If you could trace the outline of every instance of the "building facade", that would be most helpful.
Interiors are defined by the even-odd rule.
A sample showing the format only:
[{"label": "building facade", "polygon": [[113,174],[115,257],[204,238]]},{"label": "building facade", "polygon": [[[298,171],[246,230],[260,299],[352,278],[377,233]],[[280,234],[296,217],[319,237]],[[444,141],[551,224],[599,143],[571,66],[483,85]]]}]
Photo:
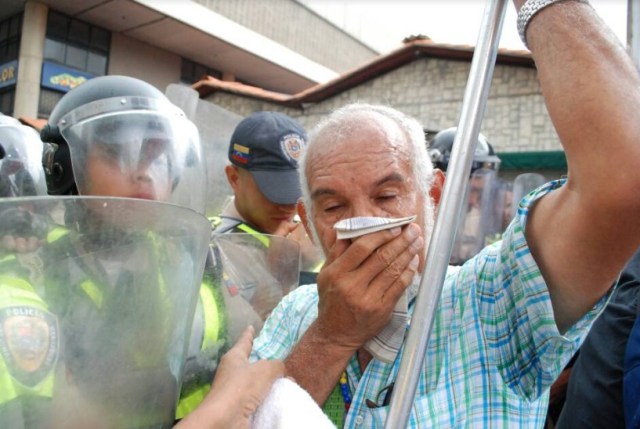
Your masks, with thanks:
[{"label": "building facade", "polygon": [[[108,74],[118,74],[141,78],[164,91],[170,83],[191,84],[206,75],[265,88],[284,93],[293,93],[336,77],[339,73],[374,57],[377,53],[294,0],[273,0],[262,2],[250,0],[226,1],[88,0],[4,0],[0,13],[0,112],[17,117],[46,118],[55,104],[66,91],[92,77]],[[341,51],[336,53],[335,46],[341,46]]]},{"label": "building facade", "polygon": [[[307,128],[312,127],[328,112],[347,103],[356,101],[386,104],[420,120],[429,138],[437,131],[457,125],[461,111],[463,98],[469,75],[473,51],[473,47],[436,44],[428,40],[414,40],[395,51],[379,57],[338,78],[288,97],[237,85],[231,86],[215,80],[202,81],[194,85],[204,99],[242,116],[258,110],[277,110],[297,118]],[[556,133],[545,106],[533,61],[528,51],[500,51],[495,69],[481,131],[488,139],[502,160],[501,170],[504,176],[509,177],[524,171],[540,171],[550,179],[566,174],[566,160]]]}]

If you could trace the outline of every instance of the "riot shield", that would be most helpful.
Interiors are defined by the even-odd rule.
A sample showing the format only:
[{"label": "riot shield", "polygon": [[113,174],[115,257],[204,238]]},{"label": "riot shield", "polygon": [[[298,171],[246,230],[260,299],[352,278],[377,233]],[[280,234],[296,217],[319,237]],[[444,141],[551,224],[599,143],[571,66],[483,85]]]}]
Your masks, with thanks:
[{"label": "riot shield", "polygon": [[547,181],[545,177],[538,173],[524,173],[519,175],[514,179],[512,195],[511,218],[513,218],[517,211],[519,204],[523,197],[531,191],[543,185]]},{"label": "riot shield", "polygon": [[469,185],[467,189],[467,199],[466,210],[462,212],[451,256],[451,263],[455,265],[461,264],[475,255],[488,244],[493,241],[493,237],[499,233],[502,225],[501,204],[497,201],[498,197],[499,181],[495,170],[482,168],[477,170],[471,175]]},{"label": "riot shield", "polygon": [[[1,205],[23,211],[28,208],[32,217],[38,218],[39,232],[45,224],[46,236],[37,250],[21,254],[4,251],[0,265],[0,392],[0,428],[96,428],[115,429],[172,427],[181,382],[187,343],[195,309],[198,289],[202,278],[210,228],[206,218],[191,210],[170,204],[133,199],[86,197],[7,199]],[[0,234],[16,230],[10,223],[13,218],[0,219]]]},{"label": "riot shield", "polygon": [[229,234],[214,234],[211,244],[215,263],[216,281],[220,286],[226,309],[228,334],[231,340],[235,341],[243,330],[250,324],[259,332],[264,322],[274,308],[286,294],[298,286],[300,266],[300,253],[299,246],[295,241],[279,236],[233,233]]},{"label": "riot shield", "polygon": [[225,174],[224,169],[228,162],[228,149],[231,136],[236,126],[243,117],[210,102],[199,99],[199,94],[191,88],[176,84],[169,84],[165,92],[170,101],[182,109],[190,120],[195,124],[198,129],[207,171],[207,186],[208,192],[206,201],[206,217],[217,216],[222,211],[226,199],[233,194]]}]

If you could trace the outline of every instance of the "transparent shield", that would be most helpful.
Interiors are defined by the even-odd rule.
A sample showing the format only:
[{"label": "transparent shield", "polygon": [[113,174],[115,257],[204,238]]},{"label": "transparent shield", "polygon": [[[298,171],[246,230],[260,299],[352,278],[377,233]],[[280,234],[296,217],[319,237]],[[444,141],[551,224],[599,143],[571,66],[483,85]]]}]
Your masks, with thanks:
[{"label": "transparent shield", "polygon": [[0,198],[27,196],[42,196],[47,194],[45,177],[42,165],[42,157],[43,145],[38,134],[34,129],[23,126],[1,126],[0,139]]},{"label": "transparent shield", "polygon": [[109,99],[77,108],[63,118],[61,132],[69,145],[75,181],[80,195],[117,196],[171,202],[204,213],[206,172],[198,131],[177,107],[168,102],[133,97],[129,99]]},{"label": "transparent shield", "polygon": [[234,341],[250,323],[259,332],[266,318],[285,295],[298,286],[300,266],[300,253],[299,246],[295,241],[279,236],[233,233],[231,234],[214,234],[212,241],[212,250],[216,267],[216,282],[221,285],[221,292],[225,303],[229,336]]},{"label": "transparent shield", "polygon": [[501,209],[502,205],[498,200],[498,192],[500,184],[495,170],[482,168],[472,174],[467,190],[467,203],[464,207],[457,231],[451,257],[451,264],[461,264],[475,255],[488,244],[493,241],[493,237],[499,232],[502,225],[502,216]]},{"label": "transparent shield", "polygon": [[519,204],[523,197],[533,190],[545,184],[547,180],[544,176],[538,173],[526,173],[518,175],[513,181],[512,207],[511,218],[513,218],[517,211]]},{"label": "transparent shield", "polygon": [[36,250],[25,253],[3,251],[0,273],[0,428],[163,428],[172,426],[198,290],[202,278],[210,228],[206,219],[193,211],[170,204],[130,199],[85,197],[4,200],[2,206],[31,211],[46,227],[46,238]]},{"label": "transparent shield", "polygon": [[166,94],[170,101],[182,109],[190,120],[194,123],[199,131],[207,173],[207,193],[205,213],[207,217],[218,216],[222,211],[227,201],[233,194],[224,170],[229,163],[228,158],[229,143],[234,130],[243,117],[211,102],[200,99],[198,92],[191,88],[176,84],[171,84],[167,86]]}]

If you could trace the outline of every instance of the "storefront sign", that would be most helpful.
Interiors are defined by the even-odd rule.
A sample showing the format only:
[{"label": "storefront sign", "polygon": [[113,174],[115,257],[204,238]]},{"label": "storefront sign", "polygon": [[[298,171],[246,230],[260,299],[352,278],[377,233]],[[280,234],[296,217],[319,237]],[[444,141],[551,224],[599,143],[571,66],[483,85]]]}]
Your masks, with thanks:
[{"label": "storefront sign", "polygon": [[14,60],[4,64],[0,65],[0,88],[6,87],[11,85],[15,85],[17,80],[18,66],[18,61]]},{"label": "storefront sign", "polygon": [[67,92],[84,82],[94,77],[94,75],[82,72],[56,64],[45,62],[43,65],[41,85],[44,87],[64,92]]}]

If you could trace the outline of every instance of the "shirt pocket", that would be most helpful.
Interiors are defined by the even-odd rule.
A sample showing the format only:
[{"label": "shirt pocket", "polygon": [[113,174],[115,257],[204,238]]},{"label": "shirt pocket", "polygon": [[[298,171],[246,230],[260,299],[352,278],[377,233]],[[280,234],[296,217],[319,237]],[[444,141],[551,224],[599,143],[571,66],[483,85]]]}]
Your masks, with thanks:
[{"label": "shirt pocket", "polygon": [[[452,392],[450,392],[445,388],[441,388],[415,399],[411,410],[408,427],[464,427],[464,421],[456,421],[455,408],[455,404],[451,397]],[[390,406],[386,406],[369,409],[373,423],[372,427],[384,427]]]}]

